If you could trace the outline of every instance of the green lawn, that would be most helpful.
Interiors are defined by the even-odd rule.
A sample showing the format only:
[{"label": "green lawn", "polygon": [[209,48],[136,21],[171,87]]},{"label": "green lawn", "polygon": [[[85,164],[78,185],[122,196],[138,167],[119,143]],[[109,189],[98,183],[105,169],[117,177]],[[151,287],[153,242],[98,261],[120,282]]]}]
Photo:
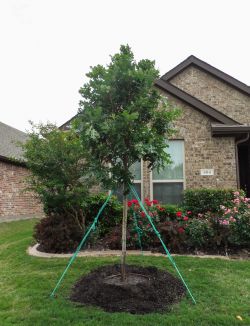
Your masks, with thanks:
[{"label": "green lawn", "polygon": [[[56,299],[50,299],[49,295],[69,259],[46,259],[31,257],[26,254],[26,249],[32,241],[32,228],[37,221],[31,220],[22,221],[0,224],[0,326],[17,325],[61,325],[89,325],[93,326],[100,325],[115,326],[131,325],[142,326],[159,325],[166,326],[171,325],[196,326],[209,325],[213,326],[222,325],[228,326],[239,325],[250,325],[250,261],[227,261],[216,259],[205,259],[181,257],[175,259],[197,301],[197,305],[193,305],[191,301],[186,298],[169,313],[163,314],[133,315],[125,313],[108,313],[93,307],[78,307],[67,299],[71,286],[80,276],[101,265],[119,262],[119,258],[78,258],[66,276]],[[168,261],[164,258],[150,257],[129,257],[128,262],[132,264],[153,265],[163,269],[173,270]],[[237,314],[243,317],[242,321],[236,319]]]}]

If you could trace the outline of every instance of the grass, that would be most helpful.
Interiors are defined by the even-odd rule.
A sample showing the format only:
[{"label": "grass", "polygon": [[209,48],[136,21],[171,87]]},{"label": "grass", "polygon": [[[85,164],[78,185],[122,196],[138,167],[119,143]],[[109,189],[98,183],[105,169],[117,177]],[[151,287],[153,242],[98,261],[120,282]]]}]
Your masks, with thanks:
[{"label": "grass", "polygon": [[[31,257],[26,254],[26,250],[32,241],[32,228],[37,221],[31,220],[22,221],[0,224],[0,326],[17,325],[30,325],[34,326],[41,325],[77,325],[92,326],[103,325],[112,326],[116,325],[123,326],[127,325],[146,326],[154,325],[159,326],[167,326],[171,325],[180,326],[219,326],[250,325],[250,261],[227,261],[216,259],[206,259],[182,257],[176,257],[176,261],[198,303],[194,306],[189,298],[184,298],[180,304],[174,306],[171,312],[164,314],[133,315],[126,313],[107,313],[95,307],[80,307],[70,302],[67,298],[72,285],[80,276],[101,265],[120,262],[118,258],[78,258],[66,276],[56,299],[50,299],[49,295],[59,277],[64,269],[68,259],[47,259]],[[174,272],[168,260],[158,257],[128,257],[128,264],[152,265]],[[237,319],[238,314],[242,317],[242,321]]]}]

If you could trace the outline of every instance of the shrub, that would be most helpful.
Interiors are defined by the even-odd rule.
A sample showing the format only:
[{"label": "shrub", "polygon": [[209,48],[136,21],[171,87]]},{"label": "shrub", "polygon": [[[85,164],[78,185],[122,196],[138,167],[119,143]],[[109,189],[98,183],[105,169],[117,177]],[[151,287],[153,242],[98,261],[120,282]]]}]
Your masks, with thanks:
[{"label": "shrub", "polygon": [[229,242],[234,245],[249,248],[250,248],[250,213],[249,211],[240,215],[240,216],[236,221],[236,222],[231,225],[232,232],[229,238]]},{"label": "shrub", "polygon": [[[234,198],[234,191],[231,189],[189,189],[184,191],[184,198],[183,205],[187,211],[191,211],[194,216],[196,216],[200,213],[201,214],[205,213],[208,211],[214,213],[219,211],[221,205],[228,207],[232,207],[232,201]],[[242,190],[241,194],[244,195],[244,193]]]},{"label": "shrub", "polygon": [[79,228],[72,217],[70,216],[55,213],[43,219],[35,226],[34,233],[34,237],[39,244],[40,251],[55,253],[70,252],[74,251],[77,247],[83,236],[83,230]]},{"label": "shrub", "polygon": [[[157,240],[155,233],[145,213],[141,208],[137,200],[133,199],[128,202],[128,227],[130,234],[128,241],[128,246],[135,248],[140,248],[140,238],[141,240],[142,248],[146,249],[152,246]],[[154,224],[156,225],[160,222],[159,213],[163,208],[159,205],[158,201],[154,200],[150,201],[147,197],[144,201],[144,205],[148,213],[152,219]]]},{"label": "shrub", "polygon": [[187,245],[188,245],[196,250],[204,248],[208,248],[211,243],[211,239],[212,239],[214,233],[210,223],[208,219],[193,218],[189,220],[189,221],[186,228],[187,241]]},{"label": "shrub", "polygon": [[[112,196],[107,204],[100,217],[98,222],[99,236],[102,237],[111,231],[112,228],[121,223],[122,215],[122,206],[115,196]],[[104,193],[99,194],[91,195],[85,199],[83,206],[83,213],[85,218],[85,222],[87,226],[91,224],[98,213],[100,209],[104,203],[108,195]]]},{"label": "shrub", "polygon": [[182,210],[182,208],[176,205],[168,204],[166,205],[161,205],[161,210],[160,208],[158,212],[159,216],[161,222],[165,221],[167,218],[174,219],[176,218],[176,214],[177,212]]},{"label": "shrub", "polygon": [[250,200],[241,195],[242,193],[237,191],[233,193],[233,198],[228,204],[228,206],[220,205],[216,212],[209,211],[203,214],[198,212],[198,218],[202,221],[208,221],[210,227],[213,231],[213,236],[212,241],[213,246],[218,248],[224,246],[225,250],[227,251],[229,245],[235,247],[243,245],[248,247],[250,243],[250,203],[249,205]]},{"label": "shrub", "polygon": [[71,224],[74,220],[78,226],[84,230],[84,220],[82,208],[82,203],[84,199],[89,193],[89,188],[93,185],[94,179],[89,173],[89,168],[87,160],[85,158],[87,154],[81,143],[77,134],[72,130],[65,131],[59,130],[54,124],[46,124],[32,125],[32,130],[29,134],[29,139],[23,146],[25,160],[31,174],[28,180],[29,190],[34,191],[42,203],[46,214],[51,218],[60,215],[64,218],[67,216],[72,218]]}]

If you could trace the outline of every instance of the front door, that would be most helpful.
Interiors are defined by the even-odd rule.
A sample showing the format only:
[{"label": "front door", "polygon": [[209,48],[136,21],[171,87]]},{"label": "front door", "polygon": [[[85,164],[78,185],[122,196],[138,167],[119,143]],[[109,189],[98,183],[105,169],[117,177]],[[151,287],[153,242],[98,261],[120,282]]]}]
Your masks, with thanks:
[{"label": "front door", "polygon": [[249,146],[250,148],[250,144],[249,140],[239,145],[238,146],[238,150],[239,170],[240,188],[244,190],[246,192],[246,196],[250,198],[250,151]]}]

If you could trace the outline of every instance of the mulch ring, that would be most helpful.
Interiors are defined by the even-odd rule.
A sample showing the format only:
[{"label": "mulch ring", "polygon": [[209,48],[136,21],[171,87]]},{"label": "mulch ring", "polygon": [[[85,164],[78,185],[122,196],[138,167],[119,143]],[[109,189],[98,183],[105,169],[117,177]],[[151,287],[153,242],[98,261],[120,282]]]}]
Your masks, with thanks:
[{"label": "mulch ring", "polygon": [[143,314],[153,312],[164,312],[169,311],[172,305],[179,302],[186,292],[185,288],[180,280],[169,273],[158,269],[154,267],[143,267],[131,265],[126,265],[126,269],[127,277],[125,282],[121,282],[120,271],[120,264],[104,266],[94,270],[76,282],[72,290],[70,297],[72,301],[86,305],[98,306],[109,312],[128,312],[134,314]]}]

